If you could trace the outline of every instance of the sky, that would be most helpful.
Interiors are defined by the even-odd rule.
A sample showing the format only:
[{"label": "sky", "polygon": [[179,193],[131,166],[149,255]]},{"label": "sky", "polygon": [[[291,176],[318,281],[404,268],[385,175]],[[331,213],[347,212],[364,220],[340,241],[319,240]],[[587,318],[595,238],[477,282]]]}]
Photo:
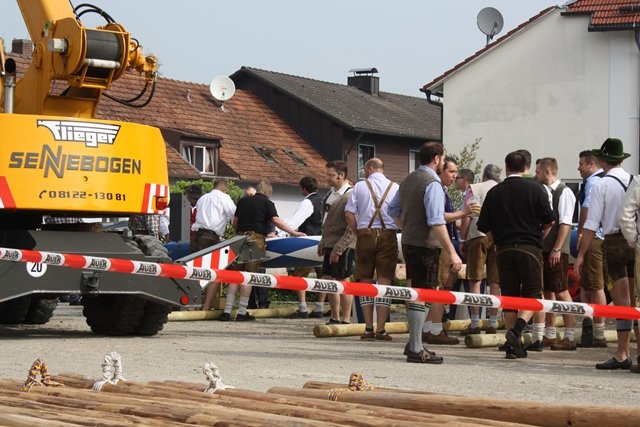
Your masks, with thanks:
[{"label": "sky", "polygon": [[[485,46],[486,39],[477,26],[477,13],[486,6],[500,10],[504,20],[504,27],[498,38],[547,7],[565,3],[546,0],[377,0],[359,1],[337,0],[308,1],[300,0],[236,0],[232,1],[204,0],[169,1],[165,0],[89,0],[88,2],[103,9],[140,41],[146,53],[153,53],[159,58],[161,75],[174,79],[207,84],[216,76],[232,74],[243,66],[258,68],[346,85],[349,69],[377,67],[381,91],[422,97],[419,88]],[[0,0],[0,37],[5,38],[5,46],[9,51],[13,38],[30,38],[15,0]],[[95,14],[86,14],[81,19],[88,28],[105,22]]]}]

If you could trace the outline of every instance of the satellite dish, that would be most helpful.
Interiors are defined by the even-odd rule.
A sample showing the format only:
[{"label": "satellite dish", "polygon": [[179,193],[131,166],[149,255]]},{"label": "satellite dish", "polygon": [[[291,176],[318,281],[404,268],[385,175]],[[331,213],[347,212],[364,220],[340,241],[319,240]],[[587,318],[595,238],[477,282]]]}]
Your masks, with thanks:
[{"label": "satellite dish", "polygon": [[224,102],[232,98],[235,93],[235,84],[229,77],[225,76],[218,76],[213,79],[210,85],[210,92],[214,98],[222,103],[221,108],[223,111],[227,111],[224,108]]},{"label": "satellite dish", "polygon": [[489,44],[489,41],[503,29],[504,20],[500,12],[496,9],[492,7],[486,7],[479,12],[477,16],[477,23],[479,30],[487,36],[487,44]]}]

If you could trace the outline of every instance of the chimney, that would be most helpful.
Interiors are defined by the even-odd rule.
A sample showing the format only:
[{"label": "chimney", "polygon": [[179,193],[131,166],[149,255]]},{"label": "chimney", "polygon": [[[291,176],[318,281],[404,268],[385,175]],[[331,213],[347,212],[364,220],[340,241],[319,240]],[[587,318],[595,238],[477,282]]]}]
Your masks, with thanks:
[{"label": "chimney", "polygon": [[378,73],[377,69],[373,67],[369,68],[361,68],[348,70],[355,74],[348,77],[348,86],[353,86],[371,95],[377,96],[379,92],[379,77],[372,75]]},{"label": "chimney", "polygon": [[16,54],[20,54],[31,55],[33,51],[33,44],[30,40],[26,39],[14,39],[12,42],[12,53]]}]

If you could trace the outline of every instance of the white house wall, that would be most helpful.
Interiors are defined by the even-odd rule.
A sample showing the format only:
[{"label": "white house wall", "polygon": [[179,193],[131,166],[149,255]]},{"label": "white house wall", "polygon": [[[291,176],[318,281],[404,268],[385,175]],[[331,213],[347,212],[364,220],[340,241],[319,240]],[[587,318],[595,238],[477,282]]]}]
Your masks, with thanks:
[{"label": "white house wall", "polygon": [[631,172],[638,173],[638,100],[640,96],[638,88],[638,53],[631,32],[588,33],[588,17],[562,17],[558,11],[540,19],[449,77],[444,84],[444,142],[449,152],[456,153],[476,139],[481,138],[479,157],[484,163],[496,163],[502,167],[506,153],[523,147],[532,152],[533,159],[548,156],[558,158],[561,178],[580,179],[576,167],[580,150],[599,147],[607,136],[620,137],[625,144],[625,149],[634,156],[624,164]]}]

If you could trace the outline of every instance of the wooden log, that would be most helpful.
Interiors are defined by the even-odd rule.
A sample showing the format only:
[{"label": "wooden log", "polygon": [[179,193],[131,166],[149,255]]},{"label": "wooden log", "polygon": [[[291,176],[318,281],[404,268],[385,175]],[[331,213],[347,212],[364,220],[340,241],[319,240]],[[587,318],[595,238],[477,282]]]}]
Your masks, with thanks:
[{"label": "wooden log", "polygon": [[[444,423],[456,423],[460,425],[505,425],[501,423],[472,419],[465,417],[417,414],[411,411],[332,402],[325,402],[313,399],[303,399],[296,397],[284,396],[234,389],[220,391],[213,395],[202,393],[203,385],[173,381],[159,383],[154,382],[141,384],[129,383],[120,383],[116,386],[106,385],[103,390],[116,394],[141,392],[147,396],[150,388],[155,394],[153,400],[171,403],[179,409],[184,406],[183,399],[196,399],[200,407],[205,401],[208,406],[221,405],[227,408],[247,409],[314,420],[352,425],[406,425],[407,422],[419,424],[440,425]],[[89,386],[90,380],[84,379],[68,378],[57,376],[56,381],[66,382],[68,388],[73,379],[83,387]],[[171,391],[168,401],[159,395]],[[175,399],[176,390],[182,399]],[[310,406],[313,401],[317,402],[315,406]],[[126,386],[118,389],[121,384]],[[196,420],[190,418],[190,423]],[[55,389],[50,393],[56,393]]]},{"label": "wooden log", "polygon": [[[43,416],[37,416],[41,414],[34,414],[33,411],[29,411],[19,408],[14,408],[0,407],[0,421],[3,426],[14,427],[31,427],[35,426],[54,427],[60,427],[77,426],[78,424],[67,421],[54,420]],[[61,417],[55,415],[52,417]]]},{"label": "wooden log", "polygon": [[145,401],[145,406],[141,403],[131,399],[121,399],[115,401],[105,396],[95,397],[100,393],[81,390],[39,387],[32,389],[30,393],[0,391],[2,398],[2,405],[9,406],[27,407],[31,409],[51,411],[59,413],[61,409],[66,408],[65,413],[79,415],[81,419],[91,418],[87,425],[94,425],[97,419],[111,420],[105,424],[116,426],[136,421],[152,426],[167,426],[172,425],[176,422],[182,422],[180,414],[169,405],[166,405],[166,413],[154,413]]},{"label": "wooden log", "polygon": [[[217,320],[224,310],[212,310],[204,311],[200,310],[198,311],[175,311],[170,313],[168,317],[169,321],[190,321],[213,320]],[[257,318],[281,318],[286,317],[294,313],[298,309],[295,307],[279,307],[281,308],[253,309],[249,310],[251,314]],[[237,314],[237,310],[233,310],[230,317],[234,318]]]},{"label": "wooden log", "polygon": [[[9,408],[12,412],[25,414],[44,419],[59,422],[67,422],[79,425],[97,425],[119,427],[119,426],[136,424],[141,425],[147,425],[153,427],[167,427],[176,424],[173,423],[150,419],[129,414],[122,414],[108,413],[98,410],[66,406],[61,404],[64,400],[48,401],[48,402],[25,398],[31,393],[21,393],[16,396],[1,394],[2,398],[2,408]],[[57,414],[61,416],[54,416]]]},{"label": "wooden log", "polygon": [[516,425],[493,420],[486,420],[465,416],[454,416],[439,414],[420,413],[406,409],[386,408],[372,405],[340,402],[335,401],[327,402],[320,406],[312,401],[323,402],[319,400],[303,398],[292,395],[285,396],[274,393],[263,393],[251,392],[244,390],[231,389],[220,392],[226,395],[232,395],[236,397],[244,397],[252,401],[263,400],[281,402],[298,405],[313,405],[314,409],[324,408],[328,411],[335,413],[340,412],[346,412],[351,418],[347,425],[356,425],[356,421],[363,421],[373,417],[383,420],[382,425],[395,425],[402,426],[414,423],[421,425],[436,425],[451,424],[469,426],[476,426],[480,425],[495,426]]},{"label": "wooden log", "polygon": [[[457,331],[461,331],[468,328],[471,322],[470,320],[449,320],[442,325],[444,330],[453,332]],[[490,322],[486,319],[480,319],[480,326],[481,330],[486,330]],[[497,319],[497,329],[504,329],[504,319]]]},{"label": "wooden log", "polygon": [[[303,386],[304,389],[329,390],[339,388],[347,388],[347,384],[329,382],[311,381],[307,381]],[[408,393],[413,394],[432,395],[436,395],[457,396],[453,395],[431,392],[418,390],[403,389],[395,388],[388,388],[375,386],[372,392],[385,392]]]},{"label": "wooden log", "polygon": [[[464,340],[466,347],[471,348],[477,348],[496,347],[505,343],[505,334],[475,334],[473,335],[467,335]],[[526,345],[530,344],[533,336],[529,333],[522,334],[523,342]]]},{"label": "wooden log", "polygon": [[[353,324],[339,325],[316,325],[313,330],[314,335],[319,338],[330,337],[356,336],[364,334],[365,325],[362,323]],[[385,324],[385,331],[390,334],[395,334],[408,333],[408,326],[407,322],[389,322]]]},{"label": "wooden log", "polygon": [[[310,411],[292,411],[284,405],[279,408],[273,406],[269,408],[252,401],[242,406],[228,399],[223,399],[202,393],[203,402],[191,402],[175,398],[147,397],[142,398],[129,394],[96,392],[84,389],[39,387],[30,393],[16,394],[17,398],[30,402],[68,408],[74,411],[90,410],[95,414],[99,412],[109,413],[104,417],[111,417],[111,414],[124,414],[133,415],[150,420],[165,420],[171,423],[200,423],[208,426],[214,422],[232,422],[241,421],[247,424],[258,426],[263,425],[308,425],[312,426],[335,425],[331,419],[321,422],[303,417],[296,416],[295,412],[301,413]],[[0,390],[0,396],[15,393]],[[328,411],[324,418],[331,418]]]},{"label": "wooden log", "polygon": [[[617,332],[614,330],[605,330],[604,336],[607,343],[617,343],[618,341]],[[575,336],[575,340],[577,344],[581,344],[581,330],[576,330]],[[633,329],[630,334],[630,341],[635,343],[635,334]],[[560,332],[558,335],[562,335]]]},{"label": "wooden log", "polygon": [[[161,383],[153,382],[141,384],[129,383],[119,383],[116,387],[106,383],[103,392],[119,394],[153,396],[156,401],[162,396],[171,398],[170,402],[175,401],[178,407],[182,406],[182,401],[191,400],[197,401],[199,406],[203,403],[219,405],[229,408],[235,408],[283,415],[300,418],[353,425],[370,426],[395,425],[394,419],[398,419],[398,415],[405,415],[399,419],[409,419],[410,412],[397,414],[388,419],[382,420],[378,411],[372,411],[368,414],[363,414],[356,420],[349,410],[344,410],[342,414],[336,414],[336,406],[328,402],[320,402],[325,408],[309,407],[309,401],[315,401],[309,398],[301,404],[292,405],[288,402],[283,402],[281,397],[243,390],[231,389],[224,391],[219,391],[213,395],[203,393],[205,385],[173,381],[168,381]],[[87,388],[92,381],[78,377],[57,376],[56,380],[65,383],[68,387],[72,384]],[[410,421],[419,422],[424,421],[424,416],[414,414]],[[260,399],[261,395],[267,397]],[[211,398],[216,401],[211,403]],[[404,425],[403,422],[396,425]]]},{"label": "wooden log", "polygon": [[[335,325],[315,325],[313,332],[316,337],[332,337],[355,336],[361,335],[364,331],[365,325],[359,324]],[[389,322],[385,324],[385,330],[390,334],[396,334],[409,333],[408,322]],[[443,328],[448,331],[460,331],[465,329],[470,325],[470,320],[452,320],[443,324]],[[488,320],[482,320],[481,327],[484,331],[488,325]],[[498,324],[499,328],[503,328],[504,324],[503,320],[499,320]]]},{"label": "wooden log", "polygon": [[[620,420],[624,420],[624,425],[640,425],[640,409],[615,406],[610,407],[578,405],[565,405],[472,397],[423,395],[406,393],[382,392],[344,392],[339,397],[339,401],[391,407],[438,414],[460,415],[471,414],[478,418],[552,427],[573,426],[616,427],[620,425]],[[268,392],[325,399],[329,398],[330,391],[279,387],[272,387]]]},{"label": "wooden log", "polygon": [[[469,335],[465,337],[465,345],[469,348],[479,348],[496,347],[503,344],[505,341],[505,336],[502,334],[476,334],[474,335]],[[617,343],[617,333],[613,330],[608,330],[604,332],[607,343]],[[527,333],[523,334],[524,345],[531,343],[531,334]],[[581,330],[577,330],[575,334],[575,340],[577,344],[581,344]],[[631,335],[631,342],[635,342],[635,336],[632,330]],[[562,332],[557,335],[562,337]]]},{"label": "wooden log", "polygon": [[[104,393],[119,394],[125,394],[129,396],[143,397],[149,401],[171,404],[179,410],[191,405],[197,408],[203,404],[210,405],[220,405],[226,408],[233,408],[274,415],[335,423],[344,423],[354,425],[373,426],[390,425],[387,420],[383,424],[377,416],[369,416],[354,422],[351,415],[337,415],[331,410],[314,410],[308,407],[287,405],[281,402],[274,401],[269,403],[238,398],[234,396],[226,396],[224,391],[220,391],[213,395],[204,393],[205,386],[200,384],[176,382],[164,383],[146,383],[142,384],[128,382],[115,385],[106,384],[100,394],[104,400]],[[65,383],[68,389],[71,384],[79,386],[85,390],[92,380],[73,376],[57,376],[56,380]],[[253,392],[252,397],[261,393]],[[53,389],[50,393],[56,393]]]}]

